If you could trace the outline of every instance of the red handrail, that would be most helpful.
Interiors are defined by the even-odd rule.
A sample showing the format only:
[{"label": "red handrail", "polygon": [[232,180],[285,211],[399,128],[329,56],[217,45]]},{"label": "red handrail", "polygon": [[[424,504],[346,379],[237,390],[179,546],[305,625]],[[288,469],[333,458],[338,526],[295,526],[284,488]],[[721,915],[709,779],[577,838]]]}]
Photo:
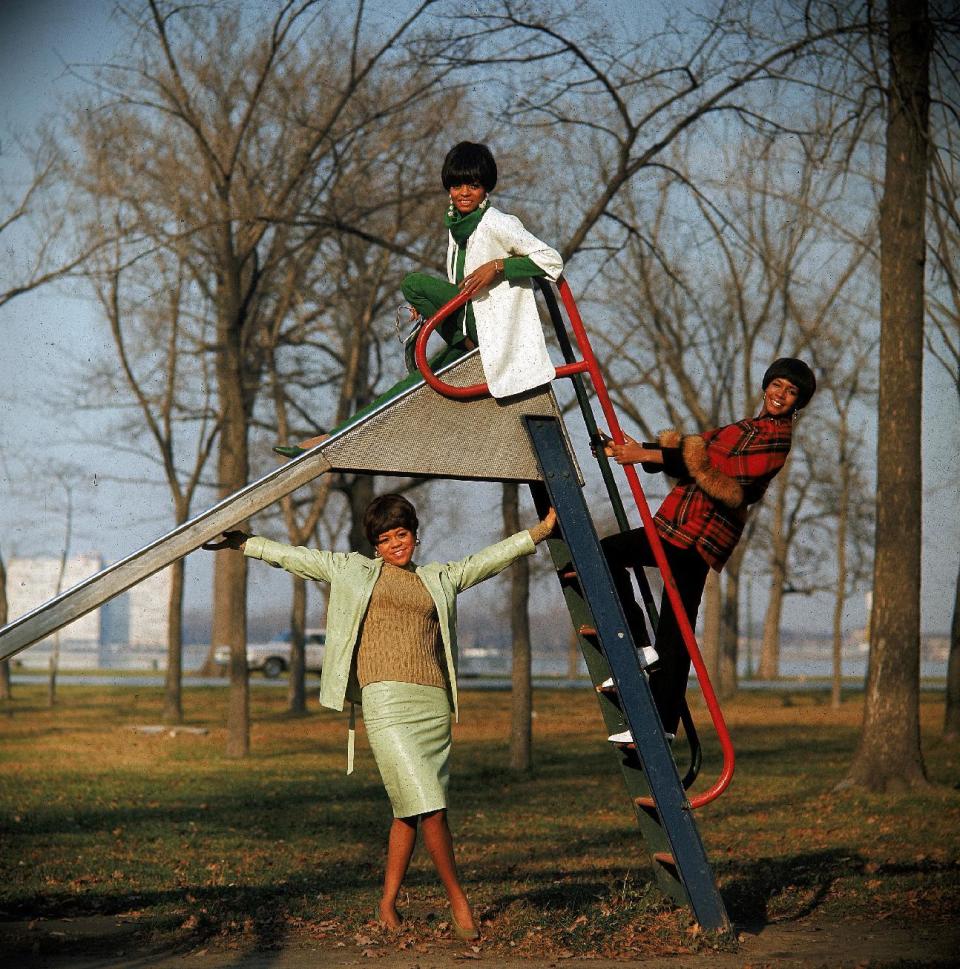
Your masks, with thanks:
[{"label": "red handrail", "polygon": [[[690,799],[690,808],[698,808],[717,798],[730,784],[736,766],[733,744],[675,581],[634,466],[625,464],[624,470],[657,565],[660,570],[667,596],[675,615],[682,638],[696,672],[699,684],[721,745],[723,764],[719,777],[709,789]],[[583,360],[556,368],[556,376],[570,376],[577,373],[589,373],[614,443],[623,444],[625,438],[608,394],[604,380],[574,299],[566,280],[562,278],[556,284],[565,307]],[[489,393],[486,383],[456,388],[440,380],[430,369],[426,356],[426,344],[430,334],[442,320],[469,300],[468,294],[460,293],[423,324],[415,344],[415,361],[426,382],[438,393],[460,399],[472,399]],[[655,807],[652,798],[638,798],[635,803],[648,807]]]},{"label": "red handrail", "polygon": [[[445,318],[465,304],[469,298],[469,293],[460,293],[442,307],[422,325],[416,339],[414,350],[414,359],[426,383],[437,392],[445,396],[457,399],[466,400],[490,395],[488,384],[482,383],[459,387],[444,382],[433,373],[426,356],[426,345],[430,335]],[[556,368],[556,377],[567,377],[588,371],[586,360],[570,364],[566,364]]]}]

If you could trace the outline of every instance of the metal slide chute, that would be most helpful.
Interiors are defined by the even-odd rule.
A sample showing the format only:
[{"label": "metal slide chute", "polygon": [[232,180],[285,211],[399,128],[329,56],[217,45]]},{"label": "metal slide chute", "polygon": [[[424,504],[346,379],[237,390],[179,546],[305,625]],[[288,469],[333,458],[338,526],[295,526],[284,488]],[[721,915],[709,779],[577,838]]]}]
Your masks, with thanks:
[{"label": "metal slide chute", "polygon": [[[7,659],[99,606],[323,474],[336,471],[465,479],[530,481],[540,479],[536,459],[520,420],[527,415],[560,415],[553,393],[546,387],[501,403],[490,398],[472,403],[467,417],[462,403],[439,396],[422,381],[399,394],[296,459],[276,469],[153,542],[20,617],[0,630],[0,659]],[[475,351],[443,368],[443,377],[453,386],[464,386],[482,377],[479,354]]]}]

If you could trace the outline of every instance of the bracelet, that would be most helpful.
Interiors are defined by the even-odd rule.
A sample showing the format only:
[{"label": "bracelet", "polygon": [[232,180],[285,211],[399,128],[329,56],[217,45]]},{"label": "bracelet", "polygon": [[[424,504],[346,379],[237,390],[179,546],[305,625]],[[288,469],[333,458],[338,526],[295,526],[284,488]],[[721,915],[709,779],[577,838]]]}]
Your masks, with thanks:
[{"label": "bracelet", "polygon": [[498,259],[500,260],[495,260],[495,268],[496,272],[501,273],[504,271],[504,264],[503,259]]}]

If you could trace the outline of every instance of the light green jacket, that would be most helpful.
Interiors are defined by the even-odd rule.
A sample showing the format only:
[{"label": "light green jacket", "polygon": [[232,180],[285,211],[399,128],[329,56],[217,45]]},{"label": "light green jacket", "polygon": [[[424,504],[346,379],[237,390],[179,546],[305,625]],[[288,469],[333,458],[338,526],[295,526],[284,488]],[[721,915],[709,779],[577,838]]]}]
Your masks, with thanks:
[{"label": "light green jacket", "polygon": [[[342,553],[290,546],[254,535],[246,541],[243,553],[304,578],[330,582],[331,587],[327,615],[325,652],[321,676],[320,704],[336,710],[343,710],[345,700],[360,702],[360,690],[353,665],[361,624],[383,564],[382,558],[372,559],[358,553]],[[430,563],[415,569],[435,603],[440,627],[454,712],[458,716],[457,671],[458,664],[456,599],[459,593],[497,574],[517,559],[535,551],[535,544],[528,531],[522,531],[460,560],[446,563]]]}]

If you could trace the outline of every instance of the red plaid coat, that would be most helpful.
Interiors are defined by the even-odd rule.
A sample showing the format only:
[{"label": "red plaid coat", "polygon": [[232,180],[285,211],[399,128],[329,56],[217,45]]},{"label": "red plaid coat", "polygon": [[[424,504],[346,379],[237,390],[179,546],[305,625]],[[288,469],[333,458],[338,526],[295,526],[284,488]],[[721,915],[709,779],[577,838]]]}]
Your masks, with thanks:
[{"label": "red plaid coat", "polygon": [[740,539],[746,520],[748,506],[760,500],[770,482],[784,464],[791,446],[792,421],[790,417],[763,417],[743,420],[702,434],[711,473],[719,472],[737,482],[742,490],[742,502],[734,508],[708,495],[693,477],[693,469],[687,467],[680,449],[664,448],[665,465],[668,471],[678,468],[681,478],[654,515],[657,529],[663,540],[682,548],[694,547],[713,569],[720,571]]}]

